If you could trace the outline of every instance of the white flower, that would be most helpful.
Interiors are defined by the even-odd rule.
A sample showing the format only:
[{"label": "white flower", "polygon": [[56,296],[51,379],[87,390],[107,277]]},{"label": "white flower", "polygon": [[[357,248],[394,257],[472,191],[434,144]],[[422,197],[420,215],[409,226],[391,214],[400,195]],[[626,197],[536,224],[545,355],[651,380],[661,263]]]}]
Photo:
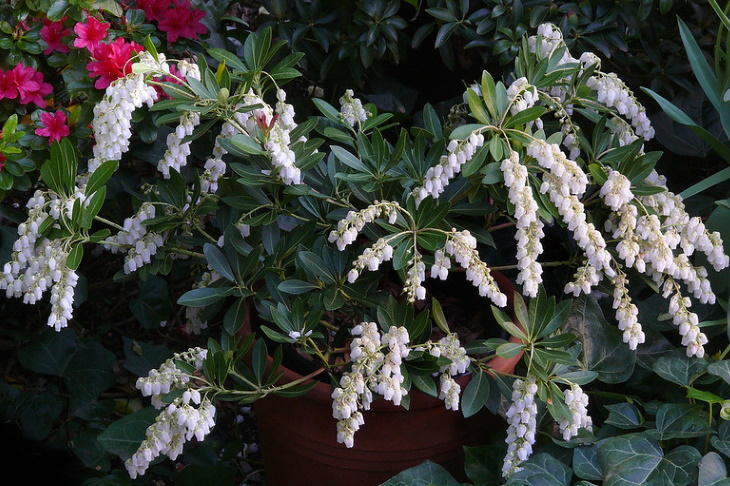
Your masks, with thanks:
[{"label": "white flower", "polygon": [[359,99],[354,97],[354,93],[352,89],[347,89],[344,94],[339,100],[341,107],[339,116],[342,121],[352,127],[366,121],[370,113],[364,109],[362,103]]},{"label": "white flower", "polygon": [[592,418],[587,414],[588,398],[579,385],[573,383],[569,389],[563,390],[565,402],[571,413],[570,419],[561,418],[558,422],[561,433],[562,431],[563,439],[567,441],[578,435],[579,429],[584,428],[588,430],[592,430]]},{"label": "white flower", "polygon": [[537,414],[537,406],[535,399],[537,392],[536,378],[532,375],[528,375],[525,380],[516,379],[513,384],[512,403],[506,413],[508,424],[506,443],[508,448],[503,464],[502,471],[503,477],[508,478],[520,469],[519,464],[529,458],[532,453],[532,446],[535,441]]}]

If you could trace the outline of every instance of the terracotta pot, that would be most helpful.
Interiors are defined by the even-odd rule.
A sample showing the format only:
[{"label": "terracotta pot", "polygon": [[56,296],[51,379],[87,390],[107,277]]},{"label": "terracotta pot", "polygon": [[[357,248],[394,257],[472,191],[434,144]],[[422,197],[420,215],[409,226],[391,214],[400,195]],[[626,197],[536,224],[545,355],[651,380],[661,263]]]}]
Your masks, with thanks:
[{"label": "terracotta pot", "polygon": [[[284,398],[272,395],[254,403],[264,461],[266,486],[312,485],[321,486],[337,485],[360,486],[378,485],[405,469],[419,464],[427,459],[442,465],[461,481],[465,481],[463,445],[472,446],[486,443],[491,435],[505,428],[504,420],[485,409],[471,417],[465,419],[461,411],[450,411],[445,408],[443,401],[425,394],[413,387],[410,391],[410,406],[408,410],[380,398],[373,402],[370,410],[363,412],[365,422],[355,434],[355,446],[349,449],[336,441],[336,421],[332,416],[331,385],[319,382],[310,392],[298,398]],[[489,365],[503,372],[512,372],[520,356],[508,359],[495,357]],[[514,286],[505,276],[494,272],[499,286],[508,294],[510,308]],[[282,367],[284,381],[291,381],[301,378],[300,374]],[[463,389],[472,377],[465,375],[457,379]]]}]

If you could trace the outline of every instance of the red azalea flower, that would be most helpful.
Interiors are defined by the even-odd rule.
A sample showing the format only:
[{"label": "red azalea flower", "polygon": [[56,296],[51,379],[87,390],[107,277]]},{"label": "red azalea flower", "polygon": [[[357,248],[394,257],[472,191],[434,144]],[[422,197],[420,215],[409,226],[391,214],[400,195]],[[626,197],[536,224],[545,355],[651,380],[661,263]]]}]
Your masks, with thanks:
[{"label": "red azalea flower", "polygon": [[159,21],[165,18],[168,9],[170,5],[170,0],[137,0],[137,8],[143,10],[148,21],[154,20]]},{"label": "red azalea flower", "polygon": [[4,162],[7,160],[4,154],[0,153],[0,171],[2,171],[4,167]]},{"label": "red azalea flower", "polygon": [[15,77],[13,71],[5,71],[0,69],[0,99],[8,98],[9,99],[13,99],[17,98],[18,94],[17,89],[15,85]]},{"label": "red azalea flower", "polygon": [[41,136],[49,137],[49,143],[63,138],[69,135],[70,129],[67,123],[67,115],[62,111],[58,111],[54,114],[49,112],[45,112],[40,115],[40,119],[43,127],[35,130],[35,134]]},{"label": "red azalea flower", "polygon": [[53,91],[51,84],[44,82],[43,74],[34,70],[32,67],[26,67],[21,64],[17,64],[12,71],[14,78],[14,84],[20,97],[20,103],[23,104],[35,103],[39,108],[44,108],[48,103],[42,98]]},{"label": "red azalea flower", "polygon": [[79,23],[74,27],[74,31],[77,35],[77,37],[74,41],[74,47],[81,48],[86,47],[93,55],[95,49],[107,36],[107,32],[109,28],[109,23],[105,22],[102,22],[91,16],[87,15],[87,21],[84,23]]},{"label": "red azalea flower", "polygon": [[64,27],[63,23],[66,18],[64,17],[61,21],[55,22],[51,22],[46,19],[43,20],[44,25],[40,31],[41,38],[48,46],[43,52],[46,56],[55,51],[62,53],[66,53],[70,52],[70,48],[61,42],[61,39],[71,35],[72,33],[70,29]]},{"label": "red azalea flower", "polygon": [[87,69],[90,73],[90,77],[100,76],[95,83],[96,89],[105,89],[115,80],[123,77],[132,72],[130,59],[137,53],[143,51],[143,47],[133,42],[128,42],[123,38],[118,38],[112,43],[99,43],[95,49],[93,55],[96,60],[86,65]]},{"label": "red azalea flower", "polygon": [[192,9],[191,4],[189,0],[174,0],[174,4],[175,8],[167,11],[163,19],[159,21],[158,26],[161,30],[167,33],[167,41],[174,42],[180,37],[192,39],[197,39],[198,34],[207,33],[207,28],[199,21],[205,17],[205,11],[198,9]]}]

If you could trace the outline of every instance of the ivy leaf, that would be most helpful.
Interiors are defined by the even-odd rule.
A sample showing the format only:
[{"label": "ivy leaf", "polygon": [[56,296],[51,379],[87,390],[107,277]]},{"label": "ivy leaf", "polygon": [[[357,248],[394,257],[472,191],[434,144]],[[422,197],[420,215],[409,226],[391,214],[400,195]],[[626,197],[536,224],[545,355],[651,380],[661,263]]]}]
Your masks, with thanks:
[{"label": "ivy leaf", "polygon": [[572,473],[571,469],[553,456],[546,453],[541,453],[532,457],[524,462],[520,463],[521,470],[512,475],[506,485],[535,486],[569,486]]},{"label": "ivy leaf", "polygon": [[679,349],[670,355],[661,357],[657,359],[652,368],[658,375],[666,380],[679,385],[686,386],[690,386],[694,380],[707,366],[707,362],[701,359],[689,358],[683,350]]},{"label": "ivy leaf", "polygon": [[577,477],[587,480],[601,480],[603,477],[603,472],[597,454],[598,446],[594,445],[578,447],[573,450],[573,461],[572,463],[574,472]]},{"label": "ivy leaf", "polygon": [[448,486],[460,486],[460,484],[444,467],[429,460],[418,465],[403,471],[380,485],[383,486],[401,486],[405,485],[412,486],[429,486],[433,485]]},{"label": "ivy leaf", "polygon": [[674,486],[685,486],[691,484],[696,484],[698,473],[698,465],[702,457],[701,453],[694,447],[687,445],[681,445],[672,450],[664,457],[655,471],[649,479],[652,484],[664,484]]},{"label": "ivy leaf", "polygon": [[118,456],[124,460],[131,457],[145,438],[146,429],[153,423],[160,412],[152,407],[147,407],[123,418],[111,424],[99,435],[98,439],[101,445],[109,452]]},{"label": "ivy leaf", "polygon": [[695,405],[675,403],[665,403],[658,409],[656,419],[656,428],[659,433],[659,438],[663,440],[679,438],[689,438],[703,436],[713,431],[709,426],[707,416],[701,405]]},{"label": "ivy leaf", "polygon": [[658,466],[663,457],[663,452],[657,441],[642,433],[638,433],[609,438],[599,446],[598,453],[599,460],[604,474],[604,486],[624,486],[645,484],[646,480]]},{"label": "ivy leaf", "polygon": [[609,410],[609,416],[606,418],[605,423],[623,429],[634,429],[642,426],[644,420],[639,410],[635,405],[628,403],[617,403],[619,404],[606,405],[605,408]]},{"label": "ivy leaf", "polygon": [[730,480],[727,476],[727,470],[724,462],[721,456],[714,452],[709,452],[703,457],[699,463],[698,486],[730,486]]}]

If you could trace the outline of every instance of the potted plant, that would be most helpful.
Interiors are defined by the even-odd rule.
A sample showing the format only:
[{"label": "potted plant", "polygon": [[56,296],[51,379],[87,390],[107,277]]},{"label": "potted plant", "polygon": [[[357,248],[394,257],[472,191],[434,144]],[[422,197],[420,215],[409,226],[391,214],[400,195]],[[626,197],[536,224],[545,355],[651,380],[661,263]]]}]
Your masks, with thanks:
[{"label": "potted plant", "polygon": [[[319,98],[310,100],[320,113],[299,121],[282,87],[297,76],[298,54],[284,51],[284,41],[272,41],[270,31],[248,36],[239,55],[215,48],[196,60],[169,60],[148,41],[127,75],[111,83],[94,116],[94,155],[82,158],[68,141],[55,142],[40,174],[44,185],[28,202],[29,215],[0,281],[9,295],[37,295],[50,288],[52,309],[48,324],[60,330],[71,317],[77,266],[90,244],[124,255],[119,276],[159,274],[191,279],[191,288],[176,300],[184,308],[188,333],[208,337],[207,345],[182,350],[136,383],[158,410],[138,450],[125,463],[132,478],[143,474],[158,456],[178,457],[186,441],[204,439],[214,425],[216,401],[261,402],[264,413],[269,395],[302,396],[315,387],[328,386],[332,445],[357,450],[359,431],[373,426],[367,410],[380,402],[417,409],[416,390],[443,402],[438,406],[471,418],[486,408],[495,414],[506,397],[507,450],[502,473],[509,478],[532,453],[539,404],[545,404],[563,441],[591,428],[583,386],[597,376],[581,358],[581,344],[592,337],[565,329],[573,296],[601,291],[611,296],[625,344],[633,350],[646,340],[627,284],[641,277],[662,291],[688,356],[703,356],[707,340],[690,308],[690,295],[703,303],[714,301],[706,269],[688,258],[701,251],[716,270],[729,265],[719,236],[688,215],[680,197],[670,192],[654,168],[659,154],[644,151],[644,141],[654,134],[643,107],[616,75],[602,72],[596,55],[571,56],[555,26],[545,25],[523,40],[513,76],[502,82],[486,71],[443,122],[431,107],[424,108],[422,124],[405,129],[394,115],[363,104],[349,89],[339,99],[339,108]],[[170,124],[167,146],[131,214],[121,222],[102,216],[107,186],[128,146],[132,114],[146,105],[160,126]],[[479,315],[493,317],[501,333],[481,334]],[[567,272],[570,281],[555,295],[548,284]],[[435,436],[446,422],[431,418],[424,429]],[[499,272],[516,274],[516,294]],[[465,321],[446,317],[461,308],[469,311]],[[541,241],[548,236],[561,242],[548,252]],[[318,429],[320,424],[301,417],[305,429]],[[509,360],[513,366],[498,368],[494,360]]]}]

